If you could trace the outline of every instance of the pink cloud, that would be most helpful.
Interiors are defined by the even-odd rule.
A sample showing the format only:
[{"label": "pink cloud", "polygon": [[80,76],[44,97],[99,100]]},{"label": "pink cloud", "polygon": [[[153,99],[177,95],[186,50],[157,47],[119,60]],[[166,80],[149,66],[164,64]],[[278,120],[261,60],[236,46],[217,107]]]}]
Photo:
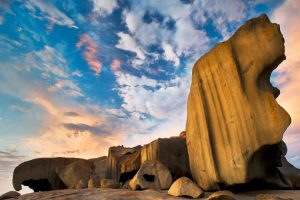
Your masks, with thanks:
[{"label": "pink cloud", "polygon": [[292,125],[288,128],[284,138],[287,143],[291,155],[300,155],[300,140],[296,138],[300,137],[300,108],[299,104],[300,100],[300,95],[299,91],[300,85],[299,78],[300,80],[300,42],[299,38],[300,26],[300,12],[299,14],[300,6],[300,2],[296,0],[290,0],[284,2],[279,8],[275,10],[272,17],[272,21],[280,24],[280,27],[285,39],[285,52],[287,59],[280,65],[276,71],[278,73],[278,77],[275,79],[275,83],[280,87],[281,93],[277,100],[289,113],[292,119]]},{"label": "pink cloud", "polygon": [[114,59],[111,64],[111,69],[112,71],[116,71],[120,70],[121,66],[121,61],[117,59]]},{"label": "pink cloud", "polygon": [[96,75],[98,75],[100,74],[102,69],[102,65],[101,63],[96,57],[98,53],[98,46],[96,42],[87,34],[83,34],[80,38],[80,39],[76,45],[77,49],[82,48],[80,47],[84,46],[84,57],[88,64],[91,68],[94,72],[95,70]]}]

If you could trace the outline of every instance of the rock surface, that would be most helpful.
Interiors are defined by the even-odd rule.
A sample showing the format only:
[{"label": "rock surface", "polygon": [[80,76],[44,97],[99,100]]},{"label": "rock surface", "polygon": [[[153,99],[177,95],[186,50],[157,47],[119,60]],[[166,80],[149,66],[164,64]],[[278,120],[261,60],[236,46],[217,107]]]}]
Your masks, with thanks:
[{"label": "rock surface", "polygon": [[103,156],[98,158],[89,159],[89,161],[93,162],[93,163],[95,167],[94,173],[100,178],[105,178],[106,176],[107,171],[106,173],[107,168],[106,170],[107,164],[107,160],[108,160],[107,156]]},{"label": "rock surface", "polygon": [[16,198],[16,197],[20,196],[20,193],[19,193],[15,191],[10,191],[8,192],[7,192],[3,194],[0,196],[0,200],[8,199],[12,198]]},{"label": "rock surface", "polygon": [[192,177],[189,168],[189,160],[187,150],[185,137],[172,137],[170,138],[160,138],[155,140],[148,144],[143,146],[141,153],[141,161],[142,163],[147,160],[158,160],[164,164],[170,171],[174,180],[183,176]]},{"label": "rock surface", "polygon": [[100,186],[100,178],[96,175],[92,175],[88,181],[88,188],[99,188]]},{"label": "rock surface", "polygon": [[204,197],[204,193],[193,181],[186,177],[182,177],[178,179],[173,183],[168,191],[168,194],[174,196],[186,196],[194,198]]},{"label": "rock surface", "polygon": [[237,200],[237,198],[232,192],[224,190],[220,191],[218,191],[213,193],[210,195],[209,196],[207,199],[208,200]]},{"label": "rock surface", "polygon": [[281,198],[273,195],[267,194],[260,194],[256,196],[256,200],[292,200],[294,199],[286,198]]},{"label": "rock surface", "polygon": [[278,25],[270,22],[265,14],[257,18],[251,19],[238,29],[230,39],[217,45],[197,61],[193,67],[192,80],[188,101],[186,132],[187,145],[190,161],[191,172],[198,185],[205,190],[219,189],[231,185],[247,183],[256,179],[262,179],[268,182],[268,170],[277,168],[280,155],[274,152],[281,141],[284,132],[291,122],[290,115],[274,100],[279,94],[279,90],[270,84],[270,74],[285,59],[284,50],[284,40]]},{"label": "rock surface", "polygon": [[[64,190],[57,190],[45,192],[40,192],[27,194],[20,196],[16,198],[12,198],[11,200],[29,200],[71,200],[77,199],[92,200],[157,200],[161,199],[172,200],[183,200],[187,198],[181,197],[173,197],[168,195],[166,191],[157,191],[149,190],[139,191],[135,191],[120,189],[82,189],[78,190],[72,189],[66,189]],[[274,191],[253,191],[245,193],[241,193],[235,194],[239,200],[255,200],[256,195],[262,193],[266,194],[270,194],[279,197],[283,199],[291,199],[298,200],[300,195],[300,190],[278,190]],[[210,194],[206,193],[204,198],[198,198],[202,200],[206,200],[206,197]]]},{"label": "rock surface", "polygon": [[100,187],[103,188],[110,188],[115,189],[120,188],[120,183],[118,182],[113,179],[101,179],[100,182]]},{"label": "rock surface", "polygon": [[94,166],[92,162],[87,160],[79,160],[62,167],[61,167],[56,170],[58,176],[66,186],[70,189],[78,187],[81,188],[78,184],[79,180],[81,180],[82,186],[83,187],[87,187],[87,183],[90,177],[94,172]]},{"label": "rock surface", "polygon": [[72,158],[63,158],[60,157],[56,158],[40,158],[27,161],[22,163],[15,168],[13,175],[13,183],[14,189],[18,191],[22,189],[22,184],[28,186],[35,191],[44,191],[58,189],[65,189],[66,187],[59,178],[56,173],[56,170],[59,168],[79,160],[83,160],[84,159]]},{"label": "rock surface", "polygon": [[131,189],[135,190],[152,189],[158,190],[163,189],[169,189],[172,183],[172,178],[171,174],[166,166],[159,161],[155,160],[149,160],[144,162],[143,162],[139,170],[133,178],[129,183]]},{"label": "rock surface", "polygon": [[[119,182],[124,182],[124,183],[129,179],[133,177],[138,169],[139,169],[141,162],[140,156],[141,146],[137,146],[132,148],[128,148],[123,146],[118,146],[114,147],[109,148],[107,164],[107,169],[106,178],[110,178],[115,180]],[[122,174],[123,172],[123,176],[121,176]]]}]

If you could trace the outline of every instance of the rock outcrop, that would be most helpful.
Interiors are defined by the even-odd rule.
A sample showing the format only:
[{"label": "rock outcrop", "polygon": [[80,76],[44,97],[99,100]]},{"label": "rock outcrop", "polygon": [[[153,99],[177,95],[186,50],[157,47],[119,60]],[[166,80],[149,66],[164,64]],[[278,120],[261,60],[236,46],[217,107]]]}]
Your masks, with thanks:
[{"label": "rock outcrop", "polygon": [[164,164],[170,171],[174,180],[180,177],[184,176],[191,177],[189,166],[189,160],[187,150],[185,137],[172,137],[170,138],[160,138],[155,140],[148,144],[143,146],[141,153],[141,162],[149,160],[158,160]]},{"label": "rock outcrop", "polygon": [[10,191],[8,192],[7,192],[3,194],[0,196],[0,200],[8,199],[12,198],[16,198],[16,197],[20,196],[20,193],[19,193],[15,191]]},{"label": "rock outcrop", "polygon": [[72,158],[62,158],[40,158],[27,161],[22,163],[15,168],[13,175],[13,183],[14,189],[18,191],[22,189],[22,184],[29,187],[35,191],[43,191],[59,189],[65,189],[66,187],[65,185],[56,174],[56,170],[61,167],[65,166],[71,163],[80,160],[84,159]]},{"label": "rock outcrop", "polygon": [[[79,160],[74,162],[73,162],[65,166],[63,166],[57,169],[56,172],[61,181],[68,187],[66,188],[72,189],[77,187],[81,188],[79,185],[82,185],[83,189],[85,187],[86,189],[88,181],[90,177],[94,172],[94,167],[93,163],[87,160]],[[77,185],[80,180],[81,184]]]},{"label": "rock outcrop", "polygon": [[168,194],[174,196],[178,197],[180,196],[196,198],[202,197],[204,196],[204,192],[198,187],[198,185],[193,182],[189,178],[185,177],[182,177],[178,179],[173,183],[168,191]]},{"label": "rock outcrop", "polygon": [[188,99],[188,105],[186,131],[186,138],[191,170],[193,177],[201,188],[205,190],[211,190],[223,188],[232,185],[247,183],[258,179],[267,181],[269,168],[277,168],[280,154],[273,155],[282,139],[284,132],[291,122],[290,116],[275,100],[279,94],[279,90],[271,85],[270,80],[271,72],[285,59],[284,50],[284,40],[278,24],[271,23],[265,14],[257,18],[251,19],[238,29],[230,39],[215,46],[195,63],[192,74],[192,82]]},{"label": "rock outcrop", "polygon": [[107,156],[103,156],[101,157],[90,159],[88,160],[92,162],[93,162],[93,163],[95,167],[94,173],[100,178],[105,178],[106,176],[107,170],[106,172],[107,168],[106,169],[107,165],[107,160],[108,160]]},{"label": "rock outcrop", "polygon": [[100,182],[100,187],[103,188],[112,188],[116,189],[120,188],[120,183],[113,179],[101,179]]},{"label": "rock outcrop", "polygon": [[133,190],[154,189],[158,190],[165,189],[169,189],[172,183],[172,178],[171,174],[166,166],[159,161],[155,160],[149,160],[144,162],[143,162],[139,170],[133,178],[129,183],[130,188]]},{"label": "rock outcrop", "polygon": [[108,152],[107,169],[106,178],[110,178],[115,180],[119,182],[125,183],[125,182],[133,177],[140,167],[141,163],[140,153],[141,151],[141,146],[137,146],[132,148],[128,148],[123,146],[118,146],[114,147],[110,147]]}]

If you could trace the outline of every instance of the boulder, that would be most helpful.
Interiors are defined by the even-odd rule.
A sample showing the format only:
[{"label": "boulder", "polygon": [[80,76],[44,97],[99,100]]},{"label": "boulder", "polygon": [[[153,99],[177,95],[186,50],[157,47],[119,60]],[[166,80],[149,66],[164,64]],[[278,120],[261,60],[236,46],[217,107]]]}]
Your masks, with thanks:
[{"label": "boulder", "polygon": [[106,176],[107,158],[107,156],[103,156],[98,158],[89,159],[89,161],[93,162],[93,163],[95,167],[94,173],[100,178],[105,178]]},{"label": "boulder", "polygon": [[100,182],[100,187],[103,188],[111,188],[116,189],[120,188],[120,183],[118,182],[113,179],[101,179]]},{"label": "boulder", "polygon": [[204,197],[204,192],[200,189],[198,185],[193,182],[193,181],[186,177],[182,177],[178,179],[173,183],[168,191],[168,194],[174,196],[178,197],[181,196],[186,196],[194,198]]},{"label": "boulder", "polygon": [[186,137],[186,131],[182,131],[179,136],[180,137]]},{"label": "boulder", "polygon": [[101,179],[96,175],[91,175],[90,179],[88,181],[88,188],[99,188],[100,186],[100,181]]},{"label": "boulder", "polygon": [[195,63],[192,73],[192,81],[188,101],[186,132],[186,140],[192,177],[203,190],[214,190],[234,185],[246,183],[259,179],[267,182],[269,169],[277,169],[280,158],[277,154],[273,155],[282,139],[284,132],[291,122],[290,116],[275,100],[279,94],[279,90],[271,85],[270,80],[271,72],[285,59],[284,50],[284,40],[278,24],[272,23],[265,14],[248,21],[237,30],[230,39],[215,46]]},{"label": "boulder", "polygon": [[19,194],[21,193],[19,193],[15,191],[10,191],[8,192],[7,192],[3,194],[0,196],[0,200],[8,199],[12,198],[16,198],[21,195]]},{"label": "boulder", "polygon": [[83,189],[88,187],[88,184],[86,180],[80,179],[77,183],[75,187],[73,188],[78,189]]},{"label": "boulder", "polygon": [[174,180],[180,177],[184,176],[191,177],[189,165],[189,160],[187,150],[185,137],[173,137],[169,138],[160,138],[155,140],[148,144],[143,146],[141,153],[141,161],[142,163],[148,160],[158,160],[164,164],[170,171]]},{"label": "boulder", "polygon": [[56,170],[59,168],[79,160],[83,160],[84,159],[70,158],[63,158],[59,157],[57,158],[40,158],[27,161],[22,163],[16,167],[13,173],[13,183],[14,189],[18,191],[22,189],[22,184],[28,186],[36,192],[39,191],[43,191],[59,189],[65,189],[66,187],[65,185],[56,174]]},{"label": "boulder", "polygon": [[148,161],[143,162],[139,170],[133,178],[129,183],[131,189],[134,190],[153,189],[157,190],[164,189],[169,189],[172,183],[172,177],[170,172],[166,166],[164,164],[157,160],[146,160]]},{"label": "boulder", "polygon": [[92,162],[87,160],[79,160],[62,167],[61,167],[56,170],[58,176],[62,181],[69,189],[76,188],[78,183],[81,180],[84,184],[85,183],[87,188],[87,183],[91,175],[93,174],[94,170],[94,166]]},{"label": "boulder", "polygon": [[218,191],[213,193],[210,195],[209,196],[207,199],[208,200],[236,200],[237,198],[232,192],[225,190],[221,190],[223,191]]},{"label": "boulder", "polygon": [[132,148],[128,148],[123,146],[117,146],[115,147],[110,147],[108,152],[107,169],[106,178],[110,178],[115,180],[116,181],[124,183],[129,179],[131,179],[135,174],[139,168],[141,163],[140,154],[141,150],[141,146],[137,146]]}]

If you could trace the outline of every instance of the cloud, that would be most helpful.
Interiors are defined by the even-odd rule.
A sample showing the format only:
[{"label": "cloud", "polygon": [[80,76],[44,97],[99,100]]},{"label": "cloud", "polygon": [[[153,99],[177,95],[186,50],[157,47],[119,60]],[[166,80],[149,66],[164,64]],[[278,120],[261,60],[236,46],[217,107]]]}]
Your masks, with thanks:
[{"label": "cloud", "polygon": [[33,51],[25,55],[24,62],[18,62],[15,66],[16,69],[20,71],[30,71],[32,68],[37,69],[41,71],[44,78],[49,78],[52,76],[63,78],[67,78],[68,77],[68,73],[67,69],[68,69],[66,60],[64,59],[63,55],[54,48],[47,45],[45,45],[43,49],[39,51]]},{"label": "cloud", "polygon": [[37,10],[41,11],[42,15],[40,16],[43,18],[45,18],[51,22],[49,23],[58,24],[56,25],[66,26],[70,28],[78,28],[73,20],[64,13],[58,9],[50,3],[45,1],[39,0],[31,0],[26,3],[26,8],[27,8],[33,12],[36,12]]},{"label": "cloud", "polygon": [[22,106],[20,105],[14,104],[10,106],[10,109],[15,110],[20,112],[25,113],[29,112],[29,110]]},{"label": "cloud", "polygon": [[70,80],[59,80],[53,85],[52,85],[49,87],[48,88],[49,91],[54,92],[61,90],[71,96],[77,97],[78,96],[84,96],[81,90],[76,83]]},{"label": "cloud", "polygon": [[142,113],[153,116],[158,119],[170,119],[179,115],[185,113],[188,90],[190,81],[185,77],[180,77],[167,81],[159,82],[153,79],[148,78],[144,76],[139,77],[126,73],[120,73],[116,73],[116,81],[119,86],[116,90],[117,90],[119,95],[123,100],[122,107],[129,112],[133,114]]},{"label": "cloud", "polygon": [[64,112],[63,115],[66,116],[74,116],[72,117],[80,116],[80,114],[76,112],[70,111],[66,111],[68,112]]},{"label": "cloud", "polygon": [[117,6],[117,1],[115,0],[93,0],[93,11],[103,16],[108,15],[110,15],[113,11],[113,10],[117,8],[118,4]]},{"label": "cloud", "polygon": [[99,75],[100,74],[102,69],[102,65],[100,61],[96,58],[98,53],[98,46],[96,42],[87,34],[83,34],[80,38],[80,39],[76,45],[77,49],[82,48],[80,47],[84,46],[84,57],[88,64],[95,73],[97,75]]},{"label": "cloud", "polygon": [[121,69],[121,61],[117,59],[114,59],[111,64],[111,70],[113,71],[117,71]]},{"label": "cloud", "polygon": [[116,35],[118,35],[120,39],[116,45],[117,48],[128,51],[135,53],[139,60],[144,61],[146,57],[144,51],[130,35],[122,32],[120,32]]},{"label": "cloud", "polygon": [[164,51],[164,54],[165,60],[169,61],[173,61],[175,66],[178,67],[180,63],[180,61],[178,57],[174,52],[171,45],[170,45],[166,43],[162,43],[162,47]]},{"label": "cloud", "polygon": [[274,79],[275,83],[279,86],[281,93],[277,100],[288,112],[291,116],[292,120],[291,126],[287,130],[285,137],[289,150],[288,155],[292,157],[299,155],[300,149],[300,142],[299,138],[300,130],[300,109],[299,105],[300,99],[300,95],[297,91],[299,90],[300,86],[299,78],[300,76],[300,43],[298,34],[300,30],[300,26],[299,22],[300,18],[300,13],[297,11],[300,9],[300,5],[298,1],[294,0],[285,1],[285,2],[275,10],[272,16],[272,21],[280,24],[280,28],[283,34],[285,41],[285,49],[286,59],[278,68],[275,72],[276,75]]}]

